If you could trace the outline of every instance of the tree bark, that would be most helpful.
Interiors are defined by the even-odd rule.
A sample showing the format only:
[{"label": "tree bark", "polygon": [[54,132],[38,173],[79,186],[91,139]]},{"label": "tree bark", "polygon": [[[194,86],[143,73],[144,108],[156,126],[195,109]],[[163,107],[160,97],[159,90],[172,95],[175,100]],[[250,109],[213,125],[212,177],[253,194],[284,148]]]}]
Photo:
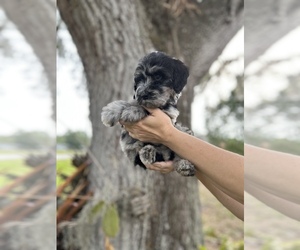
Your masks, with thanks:
[{"label": "tree bark", "polygon": [[[121,228],[117,237],[112,240],[113,246],[117,249],[196,249],[202,244],[202,238],[200,214],[201,210],[198,191],[198,182],[196,178],[184,178],[175,173],[166,176],[153,172],[135,168],[125,159],[119,145],[120,128],[105,128],[102,124],[100,118],[101,109],[109,102],[120,99],[127,100],[132,98],[133,92],[133,74],[138,60],[154,48],[180,58],[190,67],[190,80],[183,96],[180,101],[181,116],[185,126],[190,124],[190,108],[193,92],[193,86],[198,83],[229,41],[242,25],[242,1],[229,1],[225,3],[217,1],[205,1],[202,5],[194,1],[182,1],[181,5],[191,2],[198,8],[192,10],[184,9],[179,16],[162,5],[169,1],[141,1],[137,0],[85,1],[75,1],[59,0],[58,7],[62,18],[68,28],[83,63],[87,81],[90,103],[90,118],[92,123],[93,135],[91,149],[94,162],[91,171],[90,179],[94,188],[99,192],[98,197],[108,202],[117,202],[121,220]],[[145,215],[138,217],[134,216],[130,207],[130,203],[134,198],[145,199],[150,202],[150,207]],[[102,249],[104,245],[103,233],[97,234],[97,228],[90,229],[94,236],[92,243],[81,245],[81,249]]]},{"label": "tree bark", "polygon": [[45,71],[52,100],[52,106],[53,120],[56,121],[56,21],[55,17],[56,7],[54,0],[45,0],[41,1],[31,0],[22,1],[16,0],[0,0],[0,6],[2,6],[8,18],[13,22],[32,48],[35,54],[41,63]]},{"label": "tree bark", "polygon": [[[243,0],[234,0],[220,1],[216,0],[199,2],[197,1],[172,1],[164,0],[166,1],[155,0],[153,1],[141,0],[146,14],[146,22],[145,27],[154,46],[157,50],[162,50],[183,60],[189,66],[190,72],[190,76],[186,87],[183,92],[183,95],[179,103],[179,109],[181,113],[178,120],[185,125],[190,126],[191,118],[191,104],[194,94],[193,89],[195,85],[199,84],[201,79],[208,71],[213,62],[219,57],[225,47],[232,38],[243,25]],[[183,12],[174,13],[175,7]],[[167,2],[171,6],[164,7]]]},{"label": "tree bark", "polygon": [[257,0],[246,0],[245,27],[245,67],[255,60],[265,52],[274,43],[300,25],[300,2],[297,0],[267,0],[263,1]]}]

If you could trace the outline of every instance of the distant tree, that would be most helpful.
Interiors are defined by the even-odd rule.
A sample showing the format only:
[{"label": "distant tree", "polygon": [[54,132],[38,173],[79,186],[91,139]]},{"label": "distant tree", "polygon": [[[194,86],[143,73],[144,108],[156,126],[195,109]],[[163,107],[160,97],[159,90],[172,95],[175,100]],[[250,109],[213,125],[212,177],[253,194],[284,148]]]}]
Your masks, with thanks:
[{"label": "distant tree", "polygon": [[70,150],[71,149],[77,150],[85,148],[89,146],[89,141],[90,141],[88,136],[85,132],[79,131],[68,131],[62,138],[62,140]]},{"label": "distant tree", "polygon": [[225,60],[218,60],[219,64],[219,69],[215,73],[210,73],[202,80],[201,84],[209,86],[211,80],[217,83],[225,76],[228,77],[234,82],[236,82],[236,86],[230,93],[229,97],[226,99],[220,99],[218,103],[214,106],[206,106],[206,126],[207,132],[206,136],[210,143],[231,151],[241,154],[243,154],[244,148],[243,136],[244,128],[244,83],[244,79],[242,72],[238,73],[229,70],[233,63],[244,63],[238,58],[235,59]]},{"label": "distant tree", "polygon": [[38,131],[27,132],[25,131],[18,131],[13,135],[13,139],[16,144],[22,149],[47,149],[53,145],[53,140],[47,133]]}]

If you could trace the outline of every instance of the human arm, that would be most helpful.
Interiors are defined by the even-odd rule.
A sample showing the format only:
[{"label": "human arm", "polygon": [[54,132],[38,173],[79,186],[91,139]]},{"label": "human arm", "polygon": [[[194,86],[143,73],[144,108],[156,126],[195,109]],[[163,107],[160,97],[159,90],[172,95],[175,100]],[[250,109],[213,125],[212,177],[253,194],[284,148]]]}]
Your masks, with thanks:
[{"label": "human arm", "polygon": [[213,181],[218,189],[238,202],[243,204],[244,190],[244,180],[243,157],[238,155],[214,146],[199,139],[182,132],[176,129],[171,122],[168,116],[159,109],[149,110],[150,115],[137,123],[129,124],[123,124],[131,136],[145,142],[161,143],[168,147],[183,158],[188,160],[194,164],[197,171],[203,174]]},{"label": "human arm", "polygon": [[[201,183],[223,204],[227,209],[237,217],[242,220],[244,219],[244,208],[243,204],[235,200],[225,193],[220,190],[214,183],[214,182],[203,174],[197,171],[196,176]],[[166,174],[171,172],[174,171],[174,166],[172,161],[167,161],[165,162],[156,162],[150,165],[145,164],[147,168],[151,170],[157,171],[161,173]]]},{"label": "human arm", "polygon": [[290,217],[295,219],[300,220],[300,195],[299,191],[300,169],[300,157],[294,155],[273,151],[245,144],[245,190],[249,193],[269,206]]}]

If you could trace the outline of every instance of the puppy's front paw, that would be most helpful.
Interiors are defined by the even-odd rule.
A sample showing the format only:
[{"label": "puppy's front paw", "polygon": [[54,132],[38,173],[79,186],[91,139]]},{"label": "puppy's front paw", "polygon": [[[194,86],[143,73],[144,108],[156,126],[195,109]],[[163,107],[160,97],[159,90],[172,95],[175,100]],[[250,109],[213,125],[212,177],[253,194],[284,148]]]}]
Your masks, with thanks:
[{"label": "puppy's front paw", "polygon": [[124,101],[115,101],[110,103],[102,109],[101,116],[101,120],[105,126],[110,127],[114,126],[120,119],[123,111],[129,104],[128,102]]},{"label": "puppy's front paw", "polygon": [[137,122],[146,117],[147,116],[147,112],[146,111],[143,107],[139,106],[131,105],[133,106],[126,107],[123,111],[121,115],[121,120],[125,122]]},{"label": "puppy's front paw", "polygon": [[195,174],[195,168],[193,164],[187,160],[183,159],[180,159],[180,160],[174,162],[175,168],[177,172],[183,176],[194,176]]},{"label": "puppy's front paw", "polygon": [[140,160],[141,158],[142,163],[146,165],[153,164],[156,160],[156,149],[151,145],[146,145],[146,146],[142,148],[139,152]]}]

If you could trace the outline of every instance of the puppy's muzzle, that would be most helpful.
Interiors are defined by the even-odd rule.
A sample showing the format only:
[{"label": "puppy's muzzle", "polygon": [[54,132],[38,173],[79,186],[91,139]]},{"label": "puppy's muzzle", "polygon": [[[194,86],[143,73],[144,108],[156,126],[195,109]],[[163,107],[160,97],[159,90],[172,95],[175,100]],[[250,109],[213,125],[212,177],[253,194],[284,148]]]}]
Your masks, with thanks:
[{"label": "puppy's muzzle", "polygon": [[154,95],[149,89],[147,86],[139,86],[136,91],[135,96],[136,99],[139,104],[141,105],[146,101],[153,100],[155,96]]}]

